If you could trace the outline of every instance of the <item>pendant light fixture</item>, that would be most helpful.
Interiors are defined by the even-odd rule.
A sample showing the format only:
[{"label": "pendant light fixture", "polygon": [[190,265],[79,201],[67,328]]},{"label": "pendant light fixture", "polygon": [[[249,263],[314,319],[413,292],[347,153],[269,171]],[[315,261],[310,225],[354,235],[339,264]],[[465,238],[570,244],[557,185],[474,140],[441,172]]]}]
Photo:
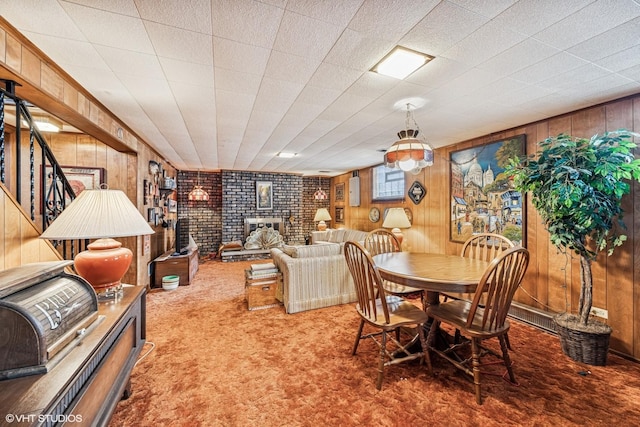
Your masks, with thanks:
[{"label": "pendant light fixture", "polygon": [[398,168],[404,171],[408,171],[415,175],[419,173],[423,168],[433,165],[433,150],[426,140],[417,138],[420,130],[413,116],[411,109],[411,104],[408,103],[405,124],[405,129],[401,131],[397,134],[400,139],[393,144],[386,152],[384,156],[384,162],[386,167],[393,168]]},{"label": "pendant light fixture", "polygon": [[209,201],[209,196],[207,192],[203,188],[200,184],[200,172],[198,169],[197,181],[197,185],[195,185],[192,191],[188,195],[188,201]]},{"label": "pendant light fixture", "polygon": [[328,199],[326,192],[324,192],[321,188],[321,179],[319,176],[319,185],[318,189],[314,194],[314,199],[317,200],[324,200]]}]

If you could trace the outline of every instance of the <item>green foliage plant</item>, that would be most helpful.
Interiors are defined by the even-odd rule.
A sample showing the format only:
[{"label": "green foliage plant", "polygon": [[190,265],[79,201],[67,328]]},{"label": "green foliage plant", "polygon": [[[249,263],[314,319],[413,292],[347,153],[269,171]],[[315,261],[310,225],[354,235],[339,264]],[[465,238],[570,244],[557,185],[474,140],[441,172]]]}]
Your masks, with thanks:
[{"label": "green foliage plant", "polygon": [[580,259],[581,288],[578,309],[579,324],[587,326],[592,305],[592,276],[591,265],[601,250],[611,255],[616,247],[621,246],[626,239],[621,198],[630,192],[630,180],[640,181],[640,159],[635,159],[633,150],[636,146],[632,139],[640,135],[622,129],[617,131],[594,135],[591,139],[579,138],[563,134],[548,138],[539,143],[537,155],[512,159],[505,173],[513,178],[514,187],[522,193],[529,193],[533,204],[549,233],[552,244],[561,250],[574,252]]}]

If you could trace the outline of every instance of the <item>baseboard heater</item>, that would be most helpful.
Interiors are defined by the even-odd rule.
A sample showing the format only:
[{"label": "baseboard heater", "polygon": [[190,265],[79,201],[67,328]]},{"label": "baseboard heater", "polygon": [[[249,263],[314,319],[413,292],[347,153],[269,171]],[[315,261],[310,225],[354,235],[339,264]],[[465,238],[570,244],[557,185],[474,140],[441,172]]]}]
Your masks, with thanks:
[{"label": "baseboard heater", "polygon": [[513,318],[533,326],[551,333],[556,334],[555,324],[553,320],[554,313],[544,311],[522,304],[516,302],[512,302],[509,312],[509,316]]}]

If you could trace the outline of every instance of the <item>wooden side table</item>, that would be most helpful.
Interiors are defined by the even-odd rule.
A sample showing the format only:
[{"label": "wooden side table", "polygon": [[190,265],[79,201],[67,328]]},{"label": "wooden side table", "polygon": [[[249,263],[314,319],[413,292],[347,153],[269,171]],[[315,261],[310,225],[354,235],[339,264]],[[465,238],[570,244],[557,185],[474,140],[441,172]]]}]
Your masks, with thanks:
[{"label": "wooden side table", "polygon": [[252,310],[268,308],[278,306],[282,304],[281,299],[283,298],[278,298],[278,293],[281,293],[282,285],[282,273],[279,272],[266,275],[262,274],[257,274],[248,268],[245,272],[245,287],[248,309]]},{"label": "wooden side table", "polygon": [[179,276],[179,285],[189,285],[198,270],[199,262],[197,250],[191,250],[188,254],[172,256],[173,251],[168,251],[153,261],[154,267],[154,272],[153,276],[152,287],[162,287],[162,277],[170,275],[175,275]]}]

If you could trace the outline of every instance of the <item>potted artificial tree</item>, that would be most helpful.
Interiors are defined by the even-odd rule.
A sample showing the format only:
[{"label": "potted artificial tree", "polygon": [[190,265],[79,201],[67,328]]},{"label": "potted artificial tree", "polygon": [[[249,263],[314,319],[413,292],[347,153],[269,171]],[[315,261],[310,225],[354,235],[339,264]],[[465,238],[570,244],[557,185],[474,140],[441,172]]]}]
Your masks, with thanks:
[{"label": "potted artificial tree", "polygon": [[581,289],[577,314],[563,313],[554,318],[560,338],[563,352],[574,360],[593,365],[605,365],[611,331],[609,326],[590,316],[592,305],[592,277],[591,264],[596,260],[598,253],[606,250],[610,256],[616,247],[622,245],[626,239],[621,198],[630,191],[629,179],[640,181],[640,159],[635,159],[632,150],[635,146],[631,137],[640,135],[623,130],[594,136],[590,139],[578,138],[563,134],[540,141],[537,155],[521,159],[513,159],[506,173],[513,178],[515,188],[522,193],[530,193],[532,203],[541,217],[553,245],[563,251],[571,251],[580,257]]}]

